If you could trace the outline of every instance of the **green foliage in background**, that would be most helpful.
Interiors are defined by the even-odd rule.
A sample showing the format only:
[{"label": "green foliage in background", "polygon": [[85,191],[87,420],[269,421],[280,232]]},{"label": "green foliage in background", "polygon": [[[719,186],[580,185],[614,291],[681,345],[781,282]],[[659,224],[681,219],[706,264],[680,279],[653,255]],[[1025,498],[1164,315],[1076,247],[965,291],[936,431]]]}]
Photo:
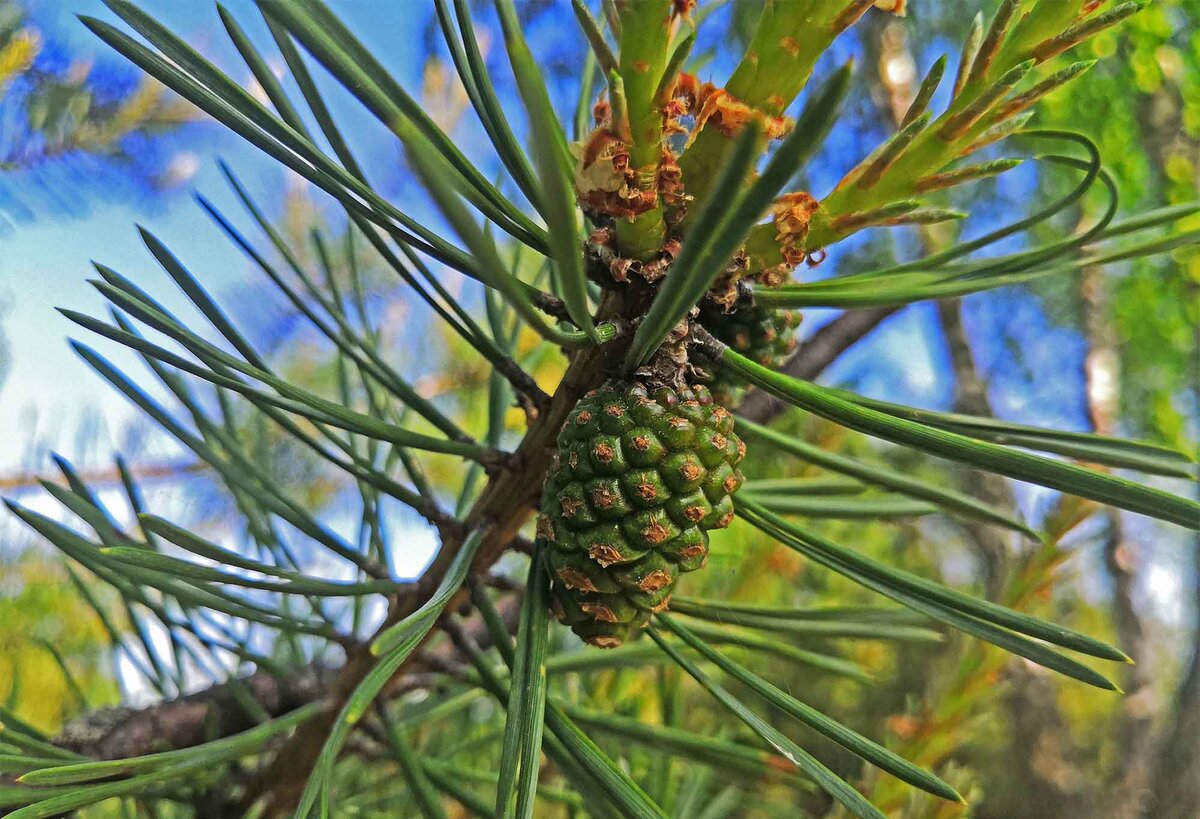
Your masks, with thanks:
[{"label": "green foliage in background", "polygon": [[[1141,209],[1194,201],[1200,177],[1200,62],[1197,33],[1200,22],[1200,3],[1178,0],[1153,4],[1117,33],[1105,33],[1087,46],[1101,60],[1096,83],[1080,85],[1075,94],[1056,97],[1043,108],[1044,121],[1079,127],[1094,135],[1119,186],[1123,203]],[[1135,263],[1129,273],[1113,279],[1106,302],[1112,313],[1113,332],[1121,341],[1122,385],[1120,415],[1131,424],[1131,432],[1153,437],[1178,447],[1196,448],[1195,431],[1187,429],[1188,408],[1196,399],[1185,394],[1198,372],[1196,327],[1200,327],[1200,263],[1194,254],[1183,252]]]}]

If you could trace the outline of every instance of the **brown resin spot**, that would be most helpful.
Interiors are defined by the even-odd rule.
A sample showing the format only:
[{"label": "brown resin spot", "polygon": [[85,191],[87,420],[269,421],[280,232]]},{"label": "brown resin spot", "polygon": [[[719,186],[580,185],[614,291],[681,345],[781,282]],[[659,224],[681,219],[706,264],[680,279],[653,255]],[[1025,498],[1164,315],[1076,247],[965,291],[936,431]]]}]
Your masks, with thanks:
[{"label": "brown resin spot", "polygon": [[697,543],[686,547],[679,551],[679,555],[684,558],[690,559],[699,555],[706,553],[707,549],[704,544]]},{"label": "brown resin spot", "polygon": [[750,348],[751,344],[751,340],[749,336],[746,332],[736,332],[731,341],[731,346],[740,351],[744,351]]},{"label": "brown resin spot", "polygon": [[591,615],[595,621],[600,622],[614,623],[618,621],[616,613],[610,608],[602,604],[594,603],[586,603],[579,606],[583,611]]},{"label": "brown resin spot", "polygon": [[571,451],[568,457],[568,464],[572,470],[577,469],[579,462],[579,457],[577,452]]},{"label": "brown resin spot", "polygon": [[609,635],[599,635],[588,638],[586,642],[594,647],[603,648],[616,648],[623,644],[621,638]]},{"label": "brown resin spot", "polygon": [[746,445],[743,441],[739,439],[737,445],[738,460],[744,459],[747,450]]},{"label": "brown resin spot", "polygon": [[725,436],[718,433],[712,436],[711,441],[713,446],[719,449],[724,449],[728,442]]},{"label": "brown resin spot", "polygon": [[606,543],[598,543],[591,546],[588,551],[589,556],[603,567],[607,567],[622,561],[622,557],[619,551],[611,545]]},{"label": "brown resin spot", "polygon": [[805,258],[802,250],[796,248],[784,249],[782,253],[785,260],[782,264],[771,267],[763,271],[758,278],[761,284],[772,289],[780,286],[789,280],[791,270],[800,264]]},{"label": "brown resin spot", "polygon": [[598,592],[598,590],[589,578],[581,572],[568,566],[557,570],[557,576],[567,589],[589,592]]},{"label": "brown resin spot", "polygon": [[684,516],[691,522],[697,522],[706,516],[707,510],[702,505],[695,505],[684,510]]},{"label": "brown resin spot", "polygon": [[[596,125],[600,125],[611,115],[611,105],[605,98],[601,97],[593,106],[592,114]],[[593,242],[596,244],[602,245],[607,243],[607,239],[601,239]],[[602,231],[597,230],[593,235]]]},{"label": "brown resin spot", "polygon": [[657,545],[666,541],[670,537],[670,532],[662,523],[655,521],[642,531],[642,537],[650,544]]},{"label": "brown resin spot", "polygon": [[639,435],[633,438],[632,442],[633,448],[641,452],[645,452],[649,450],[651,446],[650,440],[647,436]]},{"label": "brown resin spot", "polygon": [[689,399],[684,401],[682,405],[688,407],[697,407],[701,406],[700,402],[695,399]]},{"label": "brown resin spot", "polygon": [[581,410],[577,416],[577,423],[581,424],[585,424],[589,423],[592,419],[592,415],[590,411],[586,410]]},{"label": "brown resin spot", "polygon": [[722,420],[730,415],[729,411],[724,406],[717,406],[713,408],[712,413],[713,417],[717,419]]},{"label": "brown resin spot", "polygon": [[701,467],[696,463],[689,460],[684,463],[680,468],[680,473],[683,478],[688,481],[696,480],[701,474]]},{"label": "brown resin spot", "polygon": [[612,490],[605,486],[600,486],[592,489],[592,500],[595,507],[601,509],[611,509],[615,505],[616,499],[616,495]]},{"label": "brown resin spot", "polygon": [[724,528],[728,527],[735,517],[735,513],[733,511],[729,511],[718,520],[717,528]]},{"label": "brown resin spot", "polygon": [[548,516],[539,516],[536,525],[536,535],[543,540],[554,543],[554,533],[552,523]]},{"label": "brown resin spot", "polygon": [[612,461],[615,455],[613,448],[607,444],[603,443],[598,443],[594,449],[593,453],[597,460],[603,463],[608,463]]},{"label": "brown resin spot", "polygon": [[658,604],[652,607],[651,611],[656,613],[666,611],[669,607],[670,602],[671,598],[669,596]]},{"label": "brown resin spot", "polygon": [[684,418],[676,417],[670,419],[669,422],[670,426],[676,429],[686,428],[690,422]]},{"label": "brown resin spot", "polygon": [[614,418],[620,418],[624,416],[624,410],[618,405],[607,405],[604,410],[607,415]]},{"label": "brown resin spot", "polygon": [[784,757],[777,755],[769,755],[765,761],[766,765],[771,768],[788,773],[796,772],[798,769],[796,765]]},{"label": "brown resin spot", "polygon": [[564,517],[573,518],[583,506],[583,502],[575,498],[569,496],[565,496],[560,499],[560,507]]},{"label": "brown resin spot", "polygon": [[648,482],[642,482],[637,487],[637,491],[640,498],[646,501],[653,501],[657,499],[658,495],[656,487],[652,484]]},{"label": "brown resin spot", "polygon": [[737,477],[734,475],[729,475],[723,483],[723,487],[727,493],[732,493],[737,489],[739,485]]},{"label": "brown resin spot", "polygon": [[659,569],[652,572],[647,575],[638,583],[638,587],[644,592],[649,593],[663,589],[672,582],[672,576],[664,570]]},{"label": "brown resin spot", "polygon": [[645,73],[650,70],[650,66],[648,62],[642,60],[638,60],[633,62],[633,68],[639,73]]}]

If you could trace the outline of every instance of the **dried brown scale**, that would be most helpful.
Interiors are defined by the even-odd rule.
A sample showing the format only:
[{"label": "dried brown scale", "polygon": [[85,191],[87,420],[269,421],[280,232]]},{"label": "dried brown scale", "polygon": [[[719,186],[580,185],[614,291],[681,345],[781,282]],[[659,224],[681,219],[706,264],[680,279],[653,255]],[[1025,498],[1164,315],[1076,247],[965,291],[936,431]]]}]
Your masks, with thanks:
[{"label": "dried brown scale", "polygon": [[752,107],[710,82],[702,82],[692,75],[685,72],[680,74],[675,86],[675,100],[679,103],[671,108],[672,112],[680,110],[685,114],[693,116],[696,122],[690,131],[694,138],[705,126],[711,125],[728,138],[736,138],[751,120],[757,121],[767,139],[773,140],[786,136],[794,124],[790,118],[783,116],[775,116]]},{"label": "dried brown scale", "polygon": [[606,123],[596,128],[584,143],[575,147],[578,163],[576,170],[575,185],[580,204],[587,210],[621,219],[631,219],[656,207],[659,202],[659,164],[655,163],[637,168],[631,166],[628,143]]},{"label": "dried brown scale", "polygon": [[[645,260],[621,256],[617,243],[614,214],[585,206],[584,211],[591,223],[596,226],[589,232],[585,244],[588,276],[603,287],[641,283],[655,285],[665,278],[681,248],[681,240],[672,234],[667,237],[658,253]],[[653,292],[647,290],[639,297],[647,302]]]}]

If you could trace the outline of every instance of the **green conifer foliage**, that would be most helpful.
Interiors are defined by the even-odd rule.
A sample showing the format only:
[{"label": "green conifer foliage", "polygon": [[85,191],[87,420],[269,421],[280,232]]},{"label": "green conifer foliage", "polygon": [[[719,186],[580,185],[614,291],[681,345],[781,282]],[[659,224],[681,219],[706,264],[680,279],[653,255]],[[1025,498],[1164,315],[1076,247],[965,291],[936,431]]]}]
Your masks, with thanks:
[{"label": "green conifer foliage", "polygon": [[[11,500],[11,511],[111,594],[88,599],[105,620],[112,595],[139,626],[141,671],[167,700],[144,709],[89,713],[57,738],[1,716],[1,805],[18,818],[55,816],[115,798],[171,816],[444,816],[460,807],[476,815],[636,817],[821,814],[834,805],[858,818],[884,815],[852,785],[858,774],[801,739],[800,724],[955,811],[963,799],[953,785],[800,699],[809,686],[782,679],[777,659],[854,686],[871,678],[855,654],[805,637],[927,644],[954,630],[1084,684],[1112,692],[1111,665],[1128,659],[1120,649],[1077,629],[954,588],[897,565],[896,550],[865,550],[851,528],[823,529],[822,519],[863,527],[935,513],[996,527],[1050,547],[1066,533],[946,487],[945,475],[882,467],[868,441],[1081,498],[1185,527],[1200,528],[1200,504],[1130,474],[1196,480],[1192,457],[1156,444],[892,404],[789,375],[812,349],[801,344],[786,362],[795,315],[808,307],[857,311],[948,298],[1174,251],[1200,239],[1186,224],[1200,203],[1118,217],[1116,191],[1089,136],[1028,126],[1036,103],[1086,74],[1070,49],[1139,11],[1140,3],[1087,0],[1005,0],[966,33],[953,78],[943,58],[930,67],[899,127],[830,191],[790,190],[841,114],[855,66],[818,70],[821,55],[868,14],[903,14],[899,0],[800,0],[742,4],[758,16],[732,75],[709,79],[694,50],[718,0],[572,0],[588,48],[572,128],[555,108],[515,0],[494,0],[496,28],[516,84],[511,105],[502,102],[480,48],[482,18],[470,0],[429,0],[464,92],[505,173],[486,174],[323,0],[257,0],[273,48],[265,54],[226,8],[219,15],[260,96],[131,0],[105,0],[122,25],[84,17],[87,28],[147,73],[329,196],[346,216],[339,243],[316,231],[313,254],[298,252],[228,167],[223,169],[255,232],[201,197],[202,210],[328,346],[334,376],[317,385],[288,376],[216,302],[189,265],[146,230],[147,252],[207,321],[185,322],[116,270],[98,262],[95,287],[112,309],[104,318],[63,310],[90,337],[137,352],[171,398],[163,401],[82,341],[72,342],[83,360],[173,437],[225,491],[238,522],[212,540],[147,510],[135,478],[121,473],[136,523],[123,524],[68,462],[46,491],[88,528],[80,531]],[[941,195],[1015,168],[1012,135],[1036,146],[1035,161],[1073,174],[1016,222],[909,261],[814,279],[795,272],[859,230],[956,222]],[[468,424],[416,379],[415,365],[386,343],[357,273],[364,246],[487,374]],[[394,137],[448,232],[377,188],[325,94],[353,97]],[[264,458],[255,424],[289,438],[362,503],[355,532],[329,525]],[[783,587],[796,563],[896,606],[807,606],[739,597],[728,578],[749,571],[740,591]],[[681,578],[733,541],[709,535],[735,521],[737,530],[774,550],[770,564],[731,558],[710,599],[680,594]],[[393,575],[402,544],[391,528],[401,506],[425,519],[438,538],[437,554],[417,580]],[[995,246],[1086,200],[1099,216],[1079,229],[996,253]],[[860,445],[852,454],[830,452],[798,434],[797,416],[826,423]],[[779,458],[804,460],[830,475],[741,481]],[[733,405],[733,385],[775,399],[768,412]],[[477,309],[445,281],[450,270],[484,294]],[[215,687],[189,696],[185,668],[211,671]],[[728,794],[699,805],[713,780]],[[522,140],[508,123],[519,116],[529,124]],[[648,698],[627,707],[626,687]]]}]

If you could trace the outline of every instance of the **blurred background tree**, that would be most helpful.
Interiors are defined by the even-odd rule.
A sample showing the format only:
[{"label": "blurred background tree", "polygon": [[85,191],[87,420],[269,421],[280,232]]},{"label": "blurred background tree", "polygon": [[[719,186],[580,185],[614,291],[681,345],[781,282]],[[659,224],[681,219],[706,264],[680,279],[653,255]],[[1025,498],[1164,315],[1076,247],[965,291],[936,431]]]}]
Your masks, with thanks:
[{"label": "blurred background tree", "polygon": [[[41,213],[80,214],[91,196],[102,190],[108,203],[116,196],[175,187],[193,175],[186,155],[158,150],[155,138],[199,120],[198,112],[150,78],[106,64],[97,68],[90,60],[74,58],[65,44],[45,35],[21,0],[0,0],[0,220],[0,228]],[[85,175],[99,175],[103,178],[84,179]]]}]

